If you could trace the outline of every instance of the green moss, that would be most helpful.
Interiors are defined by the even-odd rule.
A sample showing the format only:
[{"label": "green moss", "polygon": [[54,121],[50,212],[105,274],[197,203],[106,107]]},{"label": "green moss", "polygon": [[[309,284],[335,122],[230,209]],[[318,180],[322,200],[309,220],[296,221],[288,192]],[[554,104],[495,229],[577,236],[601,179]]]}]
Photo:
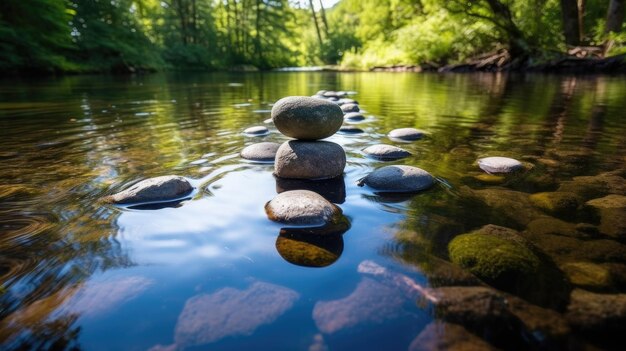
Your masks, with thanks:
[{"label": "green moss", "polygon": [[492,282],[501,282],[513,280],[517,277],[530,275],[537,272],[541,264],[540,259],[527,247],[517,242],[507,240],[490,235],[475,233],[459,235],[449,244],[449,255],[451,260],[480,278]]},{"label": "green moss", "polygon": [[605,290],[610,288],[612,284],[610,271],[607,267],[589,262],[570,262],[561,266],[561,268],[565,273],[571,283],[577,286],[592,290]]},{"label": "green moss", "polygon": [[567,216],[575,214],[580,204],[580,199],[576,194],[569,192],[544,192],[531,195],[530,198],[531,202],[538,208],[550,214],[561,216]]}]

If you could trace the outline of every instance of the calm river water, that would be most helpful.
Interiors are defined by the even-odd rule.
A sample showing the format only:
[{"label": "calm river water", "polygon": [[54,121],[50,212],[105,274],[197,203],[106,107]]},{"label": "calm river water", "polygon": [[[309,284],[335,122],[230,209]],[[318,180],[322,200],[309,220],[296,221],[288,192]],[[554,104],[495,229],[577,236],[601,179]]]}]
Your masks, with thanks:
[{"label": "calm river water", "polygon": [[[626,241],[624,213],[626,143],[626,79],[605,76],[575,77],[554,76],[442,75],[399,73],[233,73],[118,77],[83,76],[33,81],[0,81],[0,347],[5,349],[166,350],[248,350],[405,350],[432,349],[444,342],[476,349],[492,346],[509,349],[586,347],[612,348],[626,326]],[[273,165],[245,163],[237,153],[256,141],[288,141],[268,122],[272,103],[287,95],[312,95],[320,89],[353,91],[368,119],[356,125],[364,134],[337,134],[327,139],[344,147],[348,160],[343,179],[316,188],[343,209],[352,226],[343,236],[330,240],[290,237],[265,216],[264,204],[285,188],[307,188],[312,184],[282,184],[273,177]],[[449,261],[448,244],[458,235],[476,230],[490,223],[518,231],[495,237],[516,237],[501,258],[513,266],[511,276],[490,280],[474,270],[465,271]],[[133,209],[105,205],[100,199],[144,178],[172,174],[191,178],[198,189],[191,199],[173,207]],[[439,179],[437,186],[419,194],[388,196],[356,184],[372,170],[390,163],[422,167]],[[527,170],[509,177],[490,176],[477,168],[476,159],[487,156],[510,156],[523,162]],[[400,146],[414,154],[406,159],[387,163],[365,157],[360,150],[380,142]],[[385,137],[392,128],[416,127],[429,133],[423,140],[400,144]],[[515,266],[519,246],[534,253],[529,272]],[[246,137],[241,131],[255,125],[267,125],[272,133],[264,137]],[[550,193],[557,191],[570,197],[553,205]],[[478,259],[497,249],[488,246]],[[586,202],[603,198],[598,207]]]}]

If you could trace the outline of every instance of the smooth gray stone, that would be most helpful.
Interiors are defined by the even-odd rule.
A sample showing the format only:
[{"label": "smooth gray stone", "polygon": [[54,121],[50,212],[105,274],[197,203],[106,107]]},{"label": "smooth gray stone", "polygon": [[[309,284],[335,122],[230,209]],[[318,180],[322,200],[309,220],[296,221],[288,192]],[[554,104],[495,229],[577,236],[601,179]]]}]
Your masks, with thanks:
[{"label": "smooth gray stone", "polygon": [[277,152],[275,160],[275,172],[276,176],[284,178],[305,179],[324,179],[337,177],[343,173],[346,163],[346,157],[345,152],[341,146],[332,142],[322,141],[303,141],[294,140],[283,143],[280,147]]},{"label": "smooth gray stone", "polygon": [[334,91],[325,91],[322,95],[327,98],[331,98],[332,97],[337,98],[340,96]]},{"label": "smooth gray stone", "polygon": [[349,104],[345,104],[341,105],[341,110],[345,113],[355,112],[359,112],[360,110],[359,106],[357,104],[351,103],[347,103]]},{"label": "smooth gray stone", "polygon": [[426,189],[432,186],[434,182],[434,178],[426,171],[416,167],[400,165],[393,165],[380,168],[371,173],[363,179],[363,183],[379,191],[388,192],[415,192]]},{"label": "smooth gray stone", "polygon": [[321,90],[317,92],[316,93],[315,95],[323,96],[327,91],[328,90]]},{"label": "smooth gray stone", "polygon": [[349,121],[361,121],[365,119],[365,117],[359,112],[348,112],[343,116],[344,120]]},{"label": "smooth gray stone", "polygon": [[340,106],[346,104],[357,104],[358,106],[358,101],[355,100],[350,98],[342,98],[337,101]]},{"label": "smooth gray stone", "polygon": [[275,156],[280,144],[273,142],[262,142],[260,143],[252,144],[243,149],[240,154],[242,158],[252,161],[263,162],[274,162]]},{"label": "smooth gray stone", "polygon": [[342,212],[338,207],[330,202],[320,195],[312,191],[306,190],[294,190],[281,193],[265,205],[265,210],[269,219],[275,222],[290,226],[321,226],[330,223],[339,216]]},{"label": "smooth gray stone", "polygon": [[346,134],[358,134],[363,133],[365,132],[361,129],[357,127],[351,126],[343,126],[339,129],[339,133]]},{"label": "smooth gray stone", "polygon": [[393,139],[397,139],[407,141],[412,141],[420,139],[425,135],[424,131],[413,128],[398,128],[400,129],[395,129],[389,132],[388,137]]},{"label": "smooth gray stone", "polygon": [[407,157],[411,155],[411,153],[401,148],[395,146],[383,144],[376,144],[378,145],[373,145],[366,148],[363,151],[365,154],[371,157],[382,160],[394,160],[403,158]]},{"label": "smooth gray stone", "polygon": [[265,135],[269,134],[269,130],[267,127],[263,126],[253,126],[255,127],[251,127],[244,130],[244,133],[248,135],[257,136]]},{"label": "smooth gray stone", "polygon": [[287,136],[303,140],[314,140],[326,138],[336,133],[343,123],[343,113],[337,105],[328,101],[309,97],[297,96],[282,98],[272,106],[271,116],[277,129],[282,133]]},{"label": "smooth gray stone", "polygon": [[522,169],[523,167],[522,163],[514,159],[505,157],[489,157],[485,158],[478,159],[478,166],[483,170],[489,173],[510,173]]},{"label": "smooth gray stone", "polygon": [[108,201],[119,204],[147,203],[152,202],[163,202],[175,200],[189,194],[193,191],[193,187],[188,180],[180,176],[169,175],[146,179],[135,184],[128,189],[105,198]]}]

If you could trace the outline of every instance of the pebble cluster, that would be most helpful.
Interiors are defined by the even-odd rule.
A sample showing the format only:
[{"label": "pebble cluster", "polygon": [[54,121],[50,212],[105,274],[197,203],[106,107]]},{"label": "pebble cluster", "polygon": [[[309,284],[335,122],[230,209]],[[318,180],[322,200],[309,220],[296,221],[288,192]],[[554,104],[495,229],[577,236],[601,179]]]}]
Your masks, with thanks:
[{"label": "pebble cluster", "polygon": [[[267,217],[283,226],[276,246],[280,254],[290,262],[310,266],[325,266],[335,261],[343,248],[342,234],[350,228],[350,223],[336,204],[342,204],[346,197],[343,175],[346,164],[346,153],[340,145],[324,140],[338,132],[346,134],[364,133],[360,128],[345,124],[365,119],[358,102],[348,97],[348,92],[322,90],[311,96],[291,96],[280,99],[272,107],[270,120],[279,132],[294,139],[280,144],[272,142],[260,142],[245,147],[240,154],[243,159],[259,163],[273,163],[278,195],[265,205]],[[195,189],[186,178],[172,175],[147,179],[137,183],[128,189],[108,197],[107,201],[118,204],[145,204],[181,201],[190,197]],[[388,165],[375,170],[359,181],[359,186],[367,186],[382,195],[391,193],[410,194],[425,190],[433,186],[435,179],[429,172],[420,168],[406,165]],[[386,144],[376,144],[363,148],[362,153],[367,157],[382,161],[392,161],[412,156],[410,152],[400,147]],[[478,160],[478,166],[487,173],[508,173],[524,168],[518,160],[502,157],[488,157]],[[427,132],[413,128],[392,129],[387,135],[391,141],[409,143],[424,138]],[[257,137],[269,134],[269,129],[264,126],[255,126],[243,130],[244,136]],[[342,188],[341,192],[328,192],[329,188]],[[344,186],[332,187],[327,184],[339,184]],[[328,252],[336,253],[328,256]]]}]

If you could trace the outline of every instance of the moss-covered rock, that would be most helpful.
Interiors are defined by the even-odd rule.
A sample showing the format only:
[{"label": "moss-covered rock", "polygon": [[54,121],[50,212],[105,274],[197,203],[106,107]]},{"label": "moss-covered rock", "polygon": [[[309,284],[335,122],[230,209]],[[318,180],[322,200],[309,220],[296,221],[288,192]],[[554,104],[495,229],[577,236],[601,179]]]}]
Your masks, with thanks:
[{"label": "moss-covered rock", "polygon": [[608,267],[590,262],[569,262],[561,265],[560,268],[565,273],[569,280],[573,285],[591,290],[601,291],[610,290],[612,284],[611,275]]},{"label": "moss-covered rock", "polygon": [[568,192],[543,192],[541,193],[537,193],[530,196],[530,201],[538,208],[550,214],[561,217],[570,217],[575,215],[581,203],[581,198],[574,193]]},{"label": "moss-covered rock", "polygon": [[601,232],[607,235],[619,238],[626,238],[626,196],[613,194],[600,198],[599,198],[586,202],[587,207],[592,209],[600,219],[600,224],[599,228]]},{"label": "moss-covered rock", "polygon": [[626,195],[626,180],[622,177],[613,173],[604,173],[594,176],[585,176],[575,177],[570,181],[562,182],[558,190],[560,192],[569,192],[574,193],[581,197],[584,201],[605,196],[611,194]]},{"label": "moss-covered rock", "polygon": [[493,235],[478,233],[471,233],[458,236],[449,244],[449,254],[451,261],[468,270],[473,274],[497,286],[516,280],[520,277],[532,275],[538,271],[541,265],[540,259],[526,246],[518,242],[501,238]]}]

